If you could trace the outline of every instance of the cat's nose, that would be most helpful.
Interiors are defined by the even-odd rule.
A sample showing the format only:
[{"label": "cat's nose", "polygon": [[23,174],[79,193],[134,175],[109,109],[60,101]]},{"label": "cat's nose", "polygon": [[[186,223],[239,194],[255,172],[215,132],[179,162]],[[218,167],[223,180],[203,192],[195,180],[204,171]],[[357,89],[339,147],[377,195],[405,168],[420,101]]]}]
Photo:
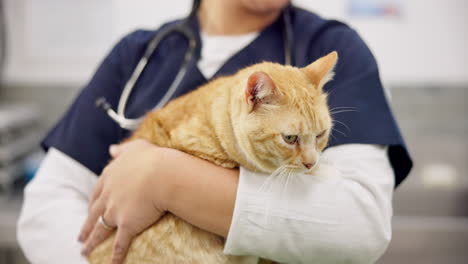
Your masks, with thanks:
[{"label": "cat's nose", "polygon": [[316,162],[312,163],[305,163],[304,161],[303,165],[308,169],[312,169],[310,168],[314,167],[315,163]]}]

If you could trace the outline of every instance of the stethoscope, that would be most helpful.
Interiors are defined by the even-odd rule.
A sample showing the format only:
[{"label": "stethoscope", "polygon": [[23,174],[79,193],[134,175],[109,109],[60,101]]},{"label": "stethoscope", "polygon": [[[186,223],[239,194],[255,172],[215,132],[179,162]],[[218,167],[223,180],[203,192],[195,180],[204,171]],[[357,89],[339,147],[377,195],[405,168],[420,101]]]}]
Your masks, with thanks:
[{"label": "stethoscope", "polygon": [[[170,34],[178,33],[184,36],[188,41],[188,47],[183,59],[181,66],[169,88],[153,109],[157,109],[162,107],[172,98],[187,72],[189,61],[193,58],[197,43],[196,39],[194,34],[188,25],[190,20],[195,16],[201,0],[195,0],[189,16],[180,23],[168,27],[154,36],[149,43],[144,53],[124,87],[123,91],[120,97],[118,105],[117,112],[112,109],[110,105],[104,97],[98,98],[95,103],[97,107],[103,109],[112,120],[114,120],[122,129],[132,130],[136,129],[144,117],[132,119],[125,117],[125,110],[128,99],[137,82],[145,68],[150,58],[162,40]],[[283,12],[283,42],[285,58],[285,64],[290,65],[294,65],[293,56],[293,35],[289,8],[292,6],[288,5]]]}]

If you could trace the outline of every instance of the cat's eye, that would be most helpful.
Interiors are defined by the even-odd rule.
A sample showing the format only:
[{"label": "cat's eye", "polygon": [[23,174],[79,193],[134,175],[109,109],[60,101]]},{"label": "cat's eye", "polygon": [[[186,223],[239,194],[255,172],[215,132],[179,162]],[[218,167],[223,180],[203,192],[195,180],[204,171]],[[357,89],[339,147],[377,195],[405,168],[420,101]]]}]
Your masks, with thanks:
[{"label": "cat's eye", "polygon": [[323,131],[315,137],[318,139],[322,138],[325,134],[327,130],[323,130]]},{"label": "cat's eye", "polygon": [[283,135],[283,140],[287,143],[293,145],[291,144],[296,144],[298,141],[299,137],[296,135]]}]

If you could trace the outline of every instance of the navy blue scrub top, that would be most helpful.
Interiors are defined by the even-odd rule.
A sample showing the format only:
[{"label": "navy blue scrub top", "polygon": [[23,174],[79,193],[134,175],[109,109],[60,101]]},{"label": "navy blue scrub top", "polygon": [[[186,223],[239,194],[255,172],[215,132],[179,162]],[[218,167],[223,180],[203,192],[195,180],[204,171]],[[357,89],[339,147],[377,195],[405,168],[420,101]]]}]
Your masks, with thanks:
[{"label": "navy blue scrub top", "polygon": [[[412,166],[412,162],[389,106],[380,80],[376,61],[367,46],[355,31],[343,23],[332,20],[326,20],[310,12],[297,8],[291,8],[291,21],[294,39],[294,52],[295,66],[302,67],[336,49],[339,55],[339,59],[334,80],[327,84],[325,89],[329,94],[329,108],[344,107],[353,108],[354,111],[342,112],[338,111],[333,116],[335,127],[329,146],[352,143],[388,145],[388,154],[394,170],[397,185],[406,177]],[[68,155],[99,175],[110,159],[108,152],[109,145],[117,143],[128,137],[130,132],[121,128],[100,109],[95,106],[96,99],[104,96],[115,110],[124,86],[142,56],[149,41],[159,30],[147,31],[139,30],[128,35],[118,42],[102,63],[93,77],[62,118],[43,140],[42,145],[45,150],[53,147]],[[161,42],[137,83],[127,103],[126,116],[132,118],[140,117],[153,108],[171,84],[180,66],[188,44],[184,38],[177,34],[172,34]],[[283,19],[281,15],[275,22],[263,30],[256,39],[228,60],[213,77],[232,74],[244,67],[262,61],[270,61],[284,64],[283,39]],[[208,81],[197,67],[197,61],[200,56],[200,39],[197,19],[193,19],[189,25],[196,34],[198,45],[194,58],[190,61],[187,74],[180,85],[175,96],[183,95]],[[166,27],[175,21],[162,26]]]}]

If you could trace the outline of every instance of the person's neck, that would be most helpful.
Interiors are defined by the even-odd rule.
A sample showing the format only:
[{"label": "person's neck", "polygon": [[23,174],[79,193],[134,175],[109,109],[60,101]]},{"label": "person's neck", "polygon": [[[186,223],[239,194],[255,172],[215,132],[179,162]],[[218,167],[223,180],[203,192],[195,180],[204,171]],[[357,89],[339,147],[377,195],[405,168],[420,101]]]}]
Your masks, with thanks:
[{"label": "person's neck", "polygon": [[236,1],[203,0],[199,9],[198,14],[201,30],[208,35],[240,35],[260,31],[277,19],[281,12],[281,10],[265,13],[255,13],[250,11],[243,7]]}]

